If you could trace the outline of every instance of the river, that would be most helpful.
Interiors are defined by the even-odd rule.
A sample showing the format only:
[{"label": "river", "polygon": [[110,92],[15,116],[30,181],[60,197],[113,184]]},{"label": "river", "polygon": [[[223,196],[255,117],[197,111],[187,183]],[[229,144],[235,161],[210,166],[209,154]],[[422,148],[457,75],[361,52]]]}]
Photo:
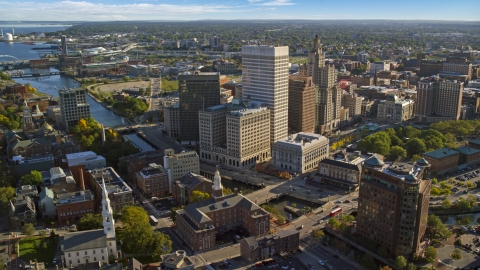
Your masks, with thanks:
[{"label": "river", "polygon": [[[67,76],[57,75],[53,75],[55,76],[28,78],[24,79],[20,78],[14,80],[17,82],[23,84],[30,83],[33,87],[37,88],[37,91],[45,93],[54,97],[58,97],[58,90],[64,87],[71,88],[80,87],[80,85]],[[87,102],[90,106],[91,115],[100,123],[106,126],[114,126],[123,124],[123,117],[118,115],[107,109],[87,95]],[[40,59],[37,51],[31,50],[32,46],[20,43],[10,43],[0,42],[0,55],[10,55],[20,59],[30,60],[31,59]]]}]

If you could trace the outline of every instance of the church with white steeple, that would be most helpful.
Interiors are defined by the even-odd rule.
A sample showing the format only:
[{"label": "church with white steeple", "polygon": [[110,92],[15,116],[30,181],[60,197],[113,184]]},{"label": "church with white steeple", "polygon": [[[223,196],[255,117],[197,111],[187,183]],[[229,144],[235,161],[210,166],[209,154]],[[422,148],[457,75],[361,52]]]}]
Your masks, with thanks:
[{"label": "church with white steeple", "polygon": [[113,213],[108,196],[108,192],[106,188],[104,179],[102,179],[102,219],[103,229],[99,229],[79,232],[72,232],[65,234],[61,247],[62,251],[62,258],[66,267],[76,267],[84,264],[96,262],[101,262],[102,266],[109,263],[109,259],[112,255],[116,260],[121,256],[121,252],[117,249],[115,227]]}]

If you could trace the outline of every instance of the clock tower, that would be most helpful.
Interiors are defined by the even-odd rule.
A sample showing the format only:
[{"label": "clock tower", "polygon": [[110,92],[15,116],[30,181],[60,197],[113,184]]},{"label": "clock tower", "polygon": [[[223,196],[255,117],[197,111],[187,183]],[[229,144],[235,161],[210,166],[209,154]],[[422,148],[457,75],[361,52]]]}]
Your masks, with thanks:
[{"label": "clock tower", "polygon": [[102,190],[103,188],[102,196],[103,194],[102,203],[102,211],[103,223],[104,231],[107,237],[107,239],[110,238],[115,238],[115,231],[114,224],[113,213],[112,209],[110,205],[110,201],[108,197],[108,192],[106,188],[105,182],[103,176],[102,178]]}]

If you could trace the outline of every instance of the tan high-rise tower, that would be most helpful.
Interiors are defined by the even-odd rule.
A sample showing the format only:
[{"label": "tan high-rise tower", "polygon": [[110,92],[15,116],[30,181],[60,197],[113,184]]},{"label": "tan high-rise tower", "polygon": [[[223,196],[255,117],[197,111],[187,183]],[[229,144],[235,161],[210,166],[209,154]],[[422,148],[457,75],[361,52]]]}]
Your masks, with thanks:
[{"label": "tan high-rise tower", "polygon": [[309,76],[290,76],[289,79],[288,112],[288,121],[290,130],[292,133],[301,132],[306,132],[313,133],[315,130],[315,124],[316,90],[311,77]]},{"label": "tan high-rise tower", "polygon": [[316,120],[317,124],[317,132],[322,133],[328,132],[338,128],[340,121],[340,114],[342,90],[336,86],[336,73],[334,65],[325,65],[325,56],[322,51],[318,34],[314,40],[314,48],[309,52],[308,59],[308,64],[300,65],[299,72],[301,75],[312,76],[314,84],[318,87],[317,114]]}]

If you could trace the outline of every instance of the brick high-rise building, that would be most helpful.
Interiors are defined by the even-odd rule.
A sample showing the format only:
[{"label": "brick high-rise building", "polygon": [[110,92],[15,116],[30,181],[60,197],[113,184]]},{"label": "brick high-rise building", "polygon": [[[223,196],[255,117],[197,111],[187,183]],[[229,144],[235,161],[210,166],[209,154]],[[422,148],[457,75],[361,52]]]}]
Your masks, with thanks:
[{"label": "brick high-rise building", "polygon": [[425,246],[424,237],[427,221],[432,179],[424,178],[429,172],[429,164],[423,158],[414,164],[398,162],[386,163],[374,156],[366,160],[362,166],[358,203],[357,228],[357,234],[360,240],[367,245],[371,243],[385,247],[390,255],[395,257],[401,255],[410,259],[414,254],[420,254]]},{"label": "brick high-rise building", "polygon": [[342,90],[336,85],[336,80],[337,74],[334,65],[326,64],[325,61],[325,56],[322,51],[319,37],[317,35],[314,40],[314,48],[309,52],[308,59],[308,64],[305,64],[299,67],[299,74],[310,76],[312,76],[314,84],[318,87],[317,114],[317,128],[319,133],[329,132],[338,128],[340,123],[340,114]]},{"label": "brick high-rise building", "polygon": [[435,122],[449,120],[459,120],[460,118],[462,97],[463,93],[464,83],[444,80],[435,79],[430,79],[418,82],[417,95],[417,101],[415,107],[415,120],[418,122]]},{"label": "brick high-rise building", "polygon": [[420,71],[418,75],[422,77],[424,77],[438,74],[440,72],[443,70],[443,61],[441,60],[428,60],[422,59],[424,60],[420,60]]},{"label": "brick high-rise building", "polygon": [[179,105],[180,137],[181,141],[186,141],[195,144],[199,139],[198,112],[199,110],[220,104],[220,75],[217,73],[205,73],[197,72],[193,75],[179,75]]},{"label": "brick high-rise building", "polygon": [[311,77],[309,76],[289,76],[288,103],[288,126],[291,132],[306,132],[313,133],[315,130],[315,110],[316,90]]},{"label": "brick high-rise building", "polygon": [[136,174],[137,185],[140,190],[146,195],[150,197],[164,198],[168,196],[170,192],[169,178],[168,171],[160,165],[153,163],[143,169]]},{"label": "brick high-rise building", "polygon": [[273,143],[288,136],[288,72],[289,50],[288,46],[249,46],[242,46],[242,96],[244,100],[264,103],[270,110],[270,142]]}]

